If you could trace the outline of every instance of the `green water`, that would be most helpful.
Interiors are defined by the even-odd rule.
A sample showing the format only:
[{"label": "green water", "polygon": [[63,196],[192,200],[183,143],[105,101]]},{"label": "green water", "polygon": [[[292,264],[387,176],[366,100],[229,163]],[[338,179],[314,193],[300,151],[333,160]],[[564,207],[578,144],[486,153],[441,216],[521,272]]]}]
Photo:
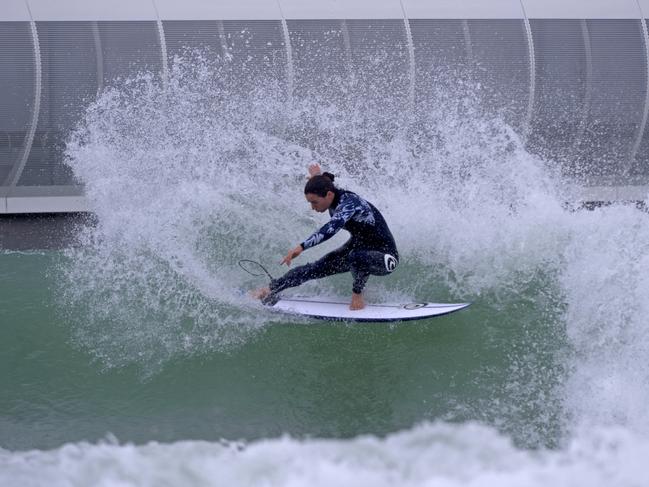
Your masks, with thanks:
[{"label": "green water", "polygon": [[230,349],[184,353],[149,371],[141,362],[112,368],[74,338],[74,330],[84,327],[85,316],[69,316],[59,297],[61,255],[54,252],[42,254],[0,253],[0,447],[11,449],[53,448],[67,442],[100,439],[111,433],[120,440],[141,443],[151,440],[172,441],[185,439],[244,440],[285,435],[347,438],[366,433],[381,435],[406,428],[425,420],[483,421],[511,434],[518,443],[526,446],[553,445],[562,437],[560,385],[564,372],[561,366],[565,340],[557,312],[550,313],[538,288],[549,289],[541,280],[513,297],[480,296],[468,310],[427,321],[398,324],[336,324],[312,321],[264,326],[241,344]]}]

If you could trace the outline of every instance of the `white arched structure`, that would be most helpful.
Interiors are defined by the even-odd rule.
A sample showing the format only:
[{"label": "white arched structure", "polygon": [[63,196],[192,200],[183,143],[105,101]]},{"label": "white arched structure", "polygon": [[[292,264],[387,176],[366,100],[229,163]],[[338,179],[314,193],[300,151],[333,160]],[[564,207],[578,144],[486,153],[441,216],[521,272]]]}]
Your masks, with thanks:
[{"label": "white arched structure", "polygon": [[[476,66],[496,92],[506,93],[511,123],[534,150],[554,141],[548,149],[553,156],[569,154],[577,161],[602,161],[590,180],[602,182],[595,199],[637,199],[645,196],[649,173],[649,37],[646,17],[649,13],[649,0],[221,0],[110,0],[3,0],[0,18],[0,213],[84,211],[83,189],[77,186],[62,159],[61,147],[69,130],[86,102],[115,77],[126,75],[133,66],[148,67],[166,78],[169,60],[190,31],[194,41],[226,48],[226,35],[242,22],[255,21],[263,37],[276,39],[284,51],[277,58],[288,104],[300,86],[299,67],[304,57],[296,38],[313,35],[319,22],[334,26],[342,34],[341,63],[350,74],[362,49],[362,34],[379,22],[386,34],[385,45],[401,46],[404,58],[395,69],[403,70],[403,112],[412,112],[427,88],[421,81],[436,62],[452,63],[459,59]],[[251,48],[264,49],[263,43]]]}]

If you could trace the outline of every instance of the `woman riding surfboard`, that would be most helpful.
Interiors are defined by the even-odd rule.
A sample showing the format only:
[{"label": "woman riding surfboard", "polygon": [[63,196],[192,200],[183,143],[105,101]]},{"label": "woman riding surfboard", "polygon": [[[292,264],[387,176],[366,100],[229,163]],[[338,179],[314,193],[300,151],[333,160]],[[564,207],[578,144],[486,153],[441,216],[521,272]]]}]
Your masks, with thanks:
[{"label": "woman riding surfboard", "polygon": [[329,211],[331,220],[286,254],[281,263],[288,266],[305,250],[326,241],[343,228],[352,234],[348,241],[339,248],[327,254],[318,260],[292,269],[277,279],[272,279],[269,286],[254,291],[252,295],[265,303],[275,301],[278,293],[285,289],[297,286],[309,280],[321,278],[339,273],[350,272],[353,278],[351,311],[365,308],[362,292],[370,275],[382,276],[393,272],[399,261],[398,251],[392,234],[379,210],[370,203],[355,193],[334,186],[334,175],[327,172],[322,173],[319,164],[314,164],[309,167],[309,177],[304,189],[305,197],[314,211],[321,212]]}]

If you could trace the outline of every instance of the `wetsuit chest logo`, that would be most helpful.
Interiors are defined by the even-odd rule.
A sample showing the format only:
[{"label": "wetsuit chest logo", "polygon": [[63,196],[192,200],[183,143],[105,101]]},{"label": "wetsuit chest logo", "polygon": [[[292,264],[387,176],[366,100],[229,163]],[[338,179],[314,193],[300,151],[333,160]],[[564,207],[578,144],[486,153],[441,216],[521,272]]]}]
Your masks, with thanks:
[{"label": "wetsuit chest logo", "polygon": [[385,254],[384,257],[384,261],[386,269],[389,272],[393,272],[397,266],[397,262],[396,258],[389,254]]}]

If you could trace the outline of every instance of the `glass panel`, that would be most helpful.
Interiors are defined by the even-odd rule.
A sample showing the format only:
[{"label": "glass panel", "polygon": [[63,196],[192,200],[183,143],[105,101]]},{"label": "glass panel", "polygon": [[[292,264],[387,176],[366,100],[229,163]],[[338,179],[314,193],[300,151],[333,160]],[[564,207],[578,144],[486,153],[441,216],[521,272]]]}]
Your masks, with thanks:
[{"label": "glass panel", "polygon": [[188,50],[198,50],[209,53],[215,58],[223,54],[222,40],[219,32],[218,21],[213,20],[205,21],[195,21],[167,21],[163,22],[167,49],[169,61],[173,60],[175,56],[182,56]]},{"label": "glass panel", "polygon": [[[628,176],[632,178],[631,182],[635,182],[643,184],[649,184],[649,123],[646,124],[640,147],[636,156],[632,162]],[[646,57],[641,64],[643,71],[646,77]],[[649,48],[643,42],[641,47]],[[646,78],[643,82],[647,83]]]},{"label": "glass panel", "polygon": [[339,99],[345,86],[349,84],[351,72],[350,58],[345,46],[345,41],[342,20],[297,20],[288,22],[292,51],[295,77],[294,88],[295,97],[317,96],[329,100]]},{"label": "glass panel", "polygon": [[528,143],[530,149],[548,158],[562,161],[567,170],[575,151],[575,142],[578,138],[586,100],[587,72],[587,60],[580,20],[544,20],[531,20],[531,27],[533,35],[536,61],[536,90],[534,112]]},{"label": "glass panel", "polygon": [[587,24],[591,42],[593,64],[592,99],[585,133],[579,148],[578,160],[581,170],[591,176],[606,176],[614,178],[624,174],[641,119],[645,98],[646,75],[645,54],[640,21],[628,20],[588,20]]},{"label": "glass panel", "polygon": [[352,58],[352,70],[354,78],[354,93],[358,98],[370,103],[382,111],[403,112],[408,105],[409,83],[409,56],[404,22],[400,20],[348,20],[347,23],[350,39]]},{"label": "glass panel", "polygon": [[528,45],[522,20],[468,20],[474,66],[473,75],[482,87],[482,97],[488,107],[495,111],[501,111],[507,121],[517,130],[521,130],[525,121],[529,97],[529,64]]},{"label": "glass panel", "polygon": [[155,22],[145,21],[109,21],[111,22],[98,22],[102,49],[104,77],[104,86],[110,86],[112,81],[118,78],[125,78],[134,77],[137,73],[147,71],[160,74],[162,69],[162,57],[158,30]]},{"label": "glass panel", "polygon": [[256,87],[262,87],[267,90],[274,87],[277,93],[285,99],[287,87],[287,58],[282,26],[280,21],[251,20],[253,21],[223,21],[224,35],[232,72],[236,78],[239,90],[244,93]]},{"label": "glass panel", "polygon": [[416,73],[416,81],[415,90],[417,103],[429,101],[435,88],[440,83],[448,84],[457,81],[457,77],[461,75],[461,69],[466,68],[467,60],[467,52],[462,20],[411,20],[410,25],[414,48]]},{"label": "glass panel", "polygon": [[18,185],[61,185],[76,184],[71,171],[64,161],[65,142],[71,130],[79,123],[85,108],[95,97],[98,89],[96,52],[91,22],[39,22],[37,26],[39,37],[42,65],[42,91],[38,125],[30,156],[19,181]]},{"label": "glass panel", "polygon": [[3,185],[13,166],[22,155],[25,140],[31,120],[34,101],[34,79],[35,75],[33,50],[31,30],[28,22],[0,22],[0,185]]}]

